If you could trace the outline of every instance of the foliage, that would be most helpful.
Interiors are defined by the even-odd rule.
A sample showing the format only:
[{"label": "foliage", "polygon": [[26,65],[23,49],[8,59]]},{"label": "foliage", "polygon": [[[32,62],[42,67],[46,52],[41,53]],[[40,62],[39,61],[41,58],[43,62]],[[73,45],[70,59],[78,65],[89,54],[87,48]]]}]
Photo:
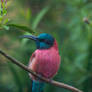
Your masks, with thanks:
[{"label": "foliage", "polygon": [[[64,82],[65,83],[72,85],[84,91],[85,92],[92,92],[92,34],[91,27],[92,29],[92,24],[85,24],[82,19],[87,16],[90,22],[92,21],[92,1],[90,0],[40,0],[36,1],[36,0],[7,0],[7,4],[9,3],[6,10],[5,5],[5,1],[3,5],[4,8],[1,7],[1,2],[0,5],[0,48],[4,49],[7,52],[19,60],[23,63],[27,65],[30,57],[36,48],[35,47],[35,43],[31,41],[23,39],[18,38],[20,35],[32,33],[32,34],[37,35],[43,32],[49,33],[53,35],[56,39],[58,42],[59,50],[61,57],[61,63],[60,68],[58,73],[54,78],[55,80]],[[31,90],[31,82],[27,73],[15,65],[8,63],[8,62],[5,58],[0,56],[0,91],[3,92],[30,92]],[[55,87],[51,85],[46,85],[45,90],[45,92],[69,92],[67,90]],[[35,30],[35,34],[34,32],[33,30]]]}]

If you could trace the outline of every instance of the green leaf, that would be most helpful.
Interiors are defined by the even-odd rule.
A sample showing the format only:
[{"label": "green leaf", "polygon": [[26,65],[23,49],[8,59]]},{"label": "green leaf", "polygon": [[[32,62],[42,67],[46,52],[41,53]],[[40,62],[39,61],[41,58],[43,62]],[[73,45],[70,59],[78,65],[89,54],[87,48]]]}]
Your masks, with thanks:
[{"label": "green leaf", "polygon": [[4,24],[8,23],[9,19],[7,18],[3,21],[3,25]]},{"label": "green leaf", "polygon": [[4,17],[0,15],[0,24],[2,22],[3,18]]},{"label": "green leaf", "polygon": [[2,10],[1,5],[1,1],[0,4],[0,15],[1,17],[1,12]]},{"label": "green leaf", "polygon": [[9,26],[5,25],[1,26],[6,30],[9,30]]},{"label": "green leaf", "polygon": [[34,33],[35,32],[31,29],[29,27],[17,24],[8,24],[7,26],[11,27],[15,27],[25,31],[30,33]]},{"label": "green leaf", "polygon": [[36,29],[39,23],[44,16],[48,11],[50,9],[49,5],[48,7],[43,8],[36,17],[32,25],[32,28],[35,29]]},{"label": "green leaf", "polygon": [[32,14],[31,9],[29,7],[26,12],[26,18],[29,22],[30,21]]}]

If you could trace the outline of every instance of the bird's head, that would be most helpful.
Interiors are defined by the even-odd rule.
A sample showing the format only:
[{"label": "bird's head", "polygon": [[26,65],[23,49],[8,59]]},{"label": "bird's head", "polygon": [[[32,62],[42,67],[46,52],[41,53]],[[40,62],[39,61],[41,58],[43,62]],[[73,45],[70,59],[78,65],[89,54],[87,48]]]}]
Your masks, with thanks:
[{"label": "bird's head", "polygon": [[25,38],[26,38],[34,40],[36,43],[37,49],[47,49],[53,46],[55,40],[54,39],[52,36],[46,33],[43,33],[38,36],[28,35],[24,35],[20,37]]}]

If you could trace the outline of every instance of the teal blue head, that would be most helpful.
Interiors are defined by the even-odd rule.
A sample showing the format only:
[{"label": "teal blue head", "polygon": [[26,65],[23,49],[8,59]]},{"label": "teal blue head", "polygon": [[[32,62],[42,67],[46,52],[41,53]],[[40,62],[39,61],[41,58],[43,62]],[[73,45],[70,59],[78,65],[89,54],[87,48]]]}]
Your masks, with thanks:
[{"label": "teal blue head", "polygon": [[54,42],[54,38],[49,34],[45,33],[43,33],[38,36],[37,37],[32,35],[24,35],[20,37],[25,38],[26,38],[34,40],[36,43],[37,49],[47,49],[53,46]]}]

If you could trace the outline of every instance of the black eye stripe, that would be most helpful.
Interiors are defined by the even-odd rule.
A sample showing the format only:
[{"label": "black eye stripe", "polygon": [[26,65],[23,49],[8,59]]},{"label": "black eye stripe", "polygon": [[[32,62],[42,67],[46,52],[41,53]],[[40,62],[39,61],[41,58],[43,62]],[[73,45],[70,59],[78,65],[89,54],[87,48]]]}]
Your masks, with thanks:
[{"label": "black eye stripe", "polygon": [[39,39],[39,41],[43,42],[44,41],[46,40],[44,39]]},{"label": "black eye stripe", "polygon": [[51,42],[46,39],[39,39],[40,42],[44,42],[48,44],[51,44],[49,43]]}]

